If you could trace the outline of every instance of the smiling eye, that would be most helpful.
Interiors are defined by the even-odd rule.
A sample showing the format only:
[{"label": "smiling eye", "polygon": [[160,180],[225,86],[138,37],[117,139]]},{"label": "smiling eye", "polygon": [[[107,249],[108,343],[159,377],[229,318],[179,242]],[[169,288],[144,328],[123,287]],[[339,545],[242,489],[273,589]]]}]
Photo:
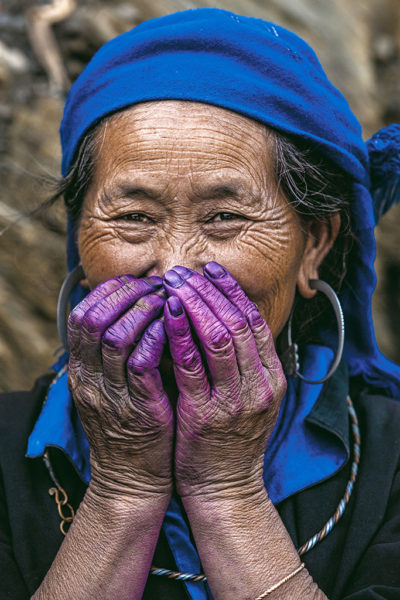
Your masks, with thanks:
[{"label": "smiling eye", "polygon": [[234,213],[226,212],[220,212],[215,215],[209,222],[216,221],[225,221],[237,219],[242,219],[243,217]]},{"label": "smiling eye", "polygon": [[128,221],[143,222],[149,223],[153,221],[143,213],[133,212],[135,213],[128,213],[117,218],[120,220]]}]

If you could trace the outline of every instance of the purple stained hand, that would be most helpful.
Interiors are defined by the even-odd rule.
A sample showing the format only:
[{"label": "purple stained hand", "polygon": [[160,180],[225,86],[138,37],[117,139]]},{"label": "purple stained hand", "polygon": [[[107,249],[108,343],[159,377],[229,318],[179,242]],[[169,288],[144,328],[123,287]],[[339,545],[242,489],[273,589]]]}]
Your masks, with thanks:
[{"label": "purple stained hand", "polygon": [[[165,326],[174,365],[175,376],[179,391],[176,415],[175,475],[177,490],[184,499],[200,495],[209,498],[239,497],[263,489],[262,474],[265,447],[273,428],[286,387],[286,382],[270,331],[255,305],[247,297],[237,282],[220,264],[210,263],[204,267],[204,276],[178,265],[164,275],[164,285],[169,297],[164,309]],[[196,344],[192,331],[197,335]]]},{"label": "purple stained hand", "polygon": [[68,382],[90,445],[92,478],[91,487],[100,496],[144,496],[170,494],[172,490],[172,444],[174,424],[173,410],[163,388],[158,368],[165,345],[165,332],[160,318],[165,302],[165,293],[161,288],[159,278],[137,279],[129,275],[116,277],[97,286],[71,313],[68,325],[70,356]]},{"label": "purple stained hand", "polygon": [[[214,498],[246,494],[262,486],[262,469],[266,443],[274,425],[286,384],[270,331],[255,305],[247,297],[237,282],[220,264],[210,262],[204,269],[204,276],[179,265],[164,275],[162,290],[160,278],[136,279],[129,275],[114,278],[101,284],[86,297],[71,314],[69,322],[69,340],[71,351],[68,381],[91,447],[92,485],[98,494],[117,496],[127,495],[170,494],[172,490],[172,465],[174,457],[174,477],[178,492],[185,498],[200,494]],[[175,419],[171,404],[162,383],[159,368],[166,341],[166,331],[179,394]],[[176,431],[175,456],[171,454],[175,427]],[[159,319],[164,313],[164,326]]]}]

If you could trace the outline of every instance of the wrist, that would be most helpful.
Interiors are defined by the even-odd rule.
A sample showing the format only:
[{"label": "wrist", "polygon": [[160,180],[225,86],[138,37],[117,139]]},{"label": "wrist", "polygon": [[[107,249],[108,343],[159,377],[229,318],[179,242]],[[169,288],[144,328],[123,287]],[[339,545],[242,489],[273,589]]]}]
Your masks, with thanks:
[{"label": "wrist", "polygon": [[259,477],[255,477],[250,479],[236,482],[228,482],[225,480],[215,484],[212,487],[208,486],[198,486],[194,488],[178,490],[184,505],[189,504],[206,505],[212,503],[216,505],[230,504],[234,505],[237,503],[253,505],[258,505],[260,501],[268,498],[263,479]]},{"label": "wrist", "polygon": [[100,519],[110,523],[114,521],[122,521],[134,519],[139,519],[140,523],[148,523],[151,527],[156,520],[162,519],[168,507],[171,497],[171,493],[136,493],[135,490],[130,493],[110,493],[109,489],[105,494],[104,488],[98,485],[94,482],[90,482],[84,498],[85,507],[93,513],[96,513]]},{"label": "wrist", "polygon": [[128,503],[132,497],[134,500],[144,499],[163,498],[167,497],[171,498],[173,490],[173,483],[171,477],[163,477],[159,476],[152,479],[140,473],[130,473],[129,469],[117,471],[111,467],[98,469],[96,465],[91,462],[91,478],[90,487],[99,498],[109,499],[110,501],[126,498]]},{"label": "wrist", "polygon": [[[300,559],[293,543],[265,489],[247,497],[232,498],[186,497],[184,504],[204,570],[213,593],[217,597],[226,598],[237,597],[237,589],[245,589],[249,596],[255,598],[264,590],[268,590],[297,570],[300,564]],[[285,588],[289,590],[288,598],[308,597],[307,593],[302,595],[294,595],[289,582]],[[231,574],[221,582],[221,564]],[[296,581],[302,576],[296,572]]]},{"label": "wrist", "polygon": [[261,514],[265,515],[276,511],[268,496],[267,491],[263,485],[262,490],[260,487],[248,488],[246,493],[241,492],[237,493],[233,490],[224,495],[208,494],[182,497],[182,502],[189,519],[206,528],[208,523],[214,526],[217,521],[223,527],[249,527],[249,522],[255,522]]}]

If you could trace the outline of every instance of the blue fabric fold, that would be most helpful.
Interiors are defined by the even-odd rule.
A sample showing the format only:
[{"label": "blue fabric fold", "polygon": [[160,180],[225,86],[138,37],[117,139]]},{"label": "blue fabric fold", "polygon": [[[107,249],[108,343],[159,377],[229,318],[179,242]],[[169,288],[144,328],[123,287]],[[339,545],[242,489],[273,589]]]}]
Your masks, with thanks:
[{"label": "blue fabric fold", "polygon": [[370,164],[371,192],[373,200],[374,214],[376,222],[388,211],[393,204],[400,202],[400,124],[391,124],[375,133],[367,142]]},{"label": "blue fabric fold", "polygon": [[[320,396],[323,384],[313,385],[289,378],[287,392],[282,402],[277,422],[267,446],[264,464],[264,482],[270,498],[275,505],[292,495],[333,475],[347,460],[348,452],[341,439],[309,425],[306,420]],[[32,458],[42,456],[47,447],[56,447],[64,451],[86,483],[90,482],[90,456],[88,443],[68,389],[66,367],[63,367],[50,387],[41,412],[29,437],[26,456]],[[178,569],[183,572],[199,573],[201,569],[200,559],[193,543],[183,508],[177,496],[173,495],[162,525]],[[306,346],[302,359],[302,371],[307,378],[320,379],[326,374],[333,359],[332,349],[315,345]],[[213,597],[206,583],[184,582],[193,600],[206,600]]]}]

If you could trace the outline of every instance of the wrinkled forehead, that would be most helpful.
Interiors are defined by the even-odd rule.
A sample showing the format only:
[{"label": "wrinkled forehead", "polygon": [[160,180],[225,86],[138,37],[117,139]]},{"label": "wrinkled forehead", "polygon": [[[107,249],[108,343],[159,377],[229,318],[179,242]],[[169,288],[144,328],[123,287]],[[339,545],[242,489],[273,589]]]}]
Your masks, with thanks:
[{"label": "wrinkled forehead", "polygon": [[248,172],[253,178],[262,173],[272,175],[274,158],[274,134],[261,123],[232,111],[203,103],[171,100],[141,103],[117,113],[105,119],[98,127],[96,133],[96,172],[111,175],[121,168],[125,170],[130,167],[136,170],[144,169],[148,172],[159,170],[163,166],[168,165],[171,170],[178,169],[182,166],[190,167],[192,172],[215,172],[229,170],[240,172]]},{"label": "wrinkled forehead", "polygon": [[122,188],[135,180],[135,185],[150,184],[154,190],[172,183],[189,184],[194,191],[200,185],[203,196],[205,180],[210,188],[215,189],[224,185],[228,186],[240,196],[258,188],[272,189],[275,178],[274,171],[275,137],[273,132],[257,121],[223,108],[196,102],[170,100],[141,103],[117,113],[103,121],[96,130],[93,183],[98,186],[110,185]]}]

